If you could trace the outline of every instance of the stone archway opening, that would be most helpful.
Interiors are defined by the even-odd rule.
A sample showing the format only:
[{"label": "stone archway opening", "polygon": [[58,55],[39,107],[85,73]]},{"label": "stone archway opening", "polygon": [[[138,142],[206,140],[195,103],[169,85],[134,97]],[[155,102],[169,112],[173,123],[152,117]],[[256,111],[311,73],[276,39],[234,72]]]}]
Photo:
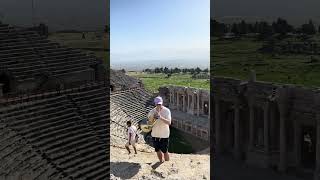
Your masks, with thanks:
[{"label": "stone archway opening", "polygon": [[11,91],[10,86],[11,88],[11,84],[10,79],[8,75],[4,73],[0,73],[0,84],[4,84],[3,85],[2,89],[4,94],[6,94],[10,92]]},{"label": "stone archway opening", "polygon": [[303,126],[302,129],[301,141],[302,146],[301,153],[301,162],[303,167],[307,169],[313,169],[315,168],[316,150],[316,128],[312,126]]}]

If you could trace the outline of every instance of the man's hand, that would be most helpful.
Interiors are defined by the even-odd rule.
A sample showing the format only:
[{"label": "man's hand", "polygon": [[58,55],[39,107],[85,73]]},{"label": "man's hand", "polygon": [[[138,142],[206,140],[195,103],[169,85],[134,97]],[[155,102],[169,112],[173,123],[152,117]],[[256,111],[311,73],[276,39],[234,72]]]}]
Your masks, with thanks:
[{"label": "man's hand", "polygon": [[161,120],[165,123],[169,125],[171,125],[171,121],[167,119],[166,119],[162,116],[159,114],[159,116],[160,120]]},{"label": "man's hand", "polygon": [[154,118],[157,119],[160,117],[160,113],[158,112],[157,111],[154,115]]}]

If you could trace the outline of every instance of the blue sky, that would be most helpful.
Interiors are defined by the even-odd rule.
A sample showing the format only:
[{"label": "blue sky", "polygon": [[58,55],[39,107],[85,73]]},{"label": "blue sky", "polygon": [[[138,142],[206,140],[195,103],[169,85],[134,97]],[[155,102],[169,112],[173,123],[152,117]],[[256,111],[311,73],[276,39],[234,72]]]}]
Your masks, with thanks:
[{"label": "blue sky", "polygon": [[148,60],[153,61],[184,60],[195,60],[195,63],[204,62],[209,62],[209,55],[210,49],[209,36],[210,0],[110,0],[110,37],[111,65],[123,62],[136,61],[144,61]]}]

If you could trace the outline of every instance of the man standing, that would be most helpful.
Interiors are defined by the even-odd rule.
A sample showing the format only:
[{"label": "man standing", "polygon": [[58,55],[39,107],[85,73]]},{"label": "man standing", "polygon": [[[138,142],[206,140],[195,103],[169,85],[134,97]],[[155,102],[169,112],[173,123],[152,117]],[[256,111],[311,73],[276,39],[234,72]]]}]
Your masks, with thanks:
[{"label": "man standing", "polygon": [[135,154],[137,154],[136,145],[135,147],[136,139],[136,135],[137,129],[134,125],[133,126],[131,121],[127,121],[128,130],[127,128],[128,134],[128,141],[125,146],[129,154],[131,153],[129,146],[132,145],[135,152]]},{"label": "man standing", "polygon": [[163,107],[163,102],[162,98],[159,96],[154,99],[154,102],[156,107],[149,112],[148,115],[149,122],[153,123],[155,120],[155,123],[152,129],[151,135],[153,138],[153,142],[156,153],[160,162],[169,161],[169,155],[168,151],[169,143],[170,130],[169,125],[171,125],[171,113],[169,109],[164,106]]}]

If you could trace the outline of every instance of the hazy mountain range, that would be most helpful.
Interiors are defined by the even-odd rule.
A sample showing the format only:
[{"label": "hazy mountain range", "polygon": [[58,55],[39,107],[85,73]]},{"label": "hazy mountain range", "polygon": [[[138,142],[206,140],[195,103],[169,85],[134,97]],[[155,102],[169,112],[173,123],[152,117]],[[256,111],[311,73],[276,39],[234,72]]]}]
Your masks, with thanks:
[{"label": "hazy mountain range", "polygon": [[181,68],[194,68],[198,67],[202,69],[209,68],[210,61],[206,60],[184,60],[180,59],[182,60],[164,60],[154,61],[156,60],[133,61],[111,62],[111,68],[114,69],[123,69],[135,71],[140,71],[147,68],[163,67],[174,68],[176,67]]}]

